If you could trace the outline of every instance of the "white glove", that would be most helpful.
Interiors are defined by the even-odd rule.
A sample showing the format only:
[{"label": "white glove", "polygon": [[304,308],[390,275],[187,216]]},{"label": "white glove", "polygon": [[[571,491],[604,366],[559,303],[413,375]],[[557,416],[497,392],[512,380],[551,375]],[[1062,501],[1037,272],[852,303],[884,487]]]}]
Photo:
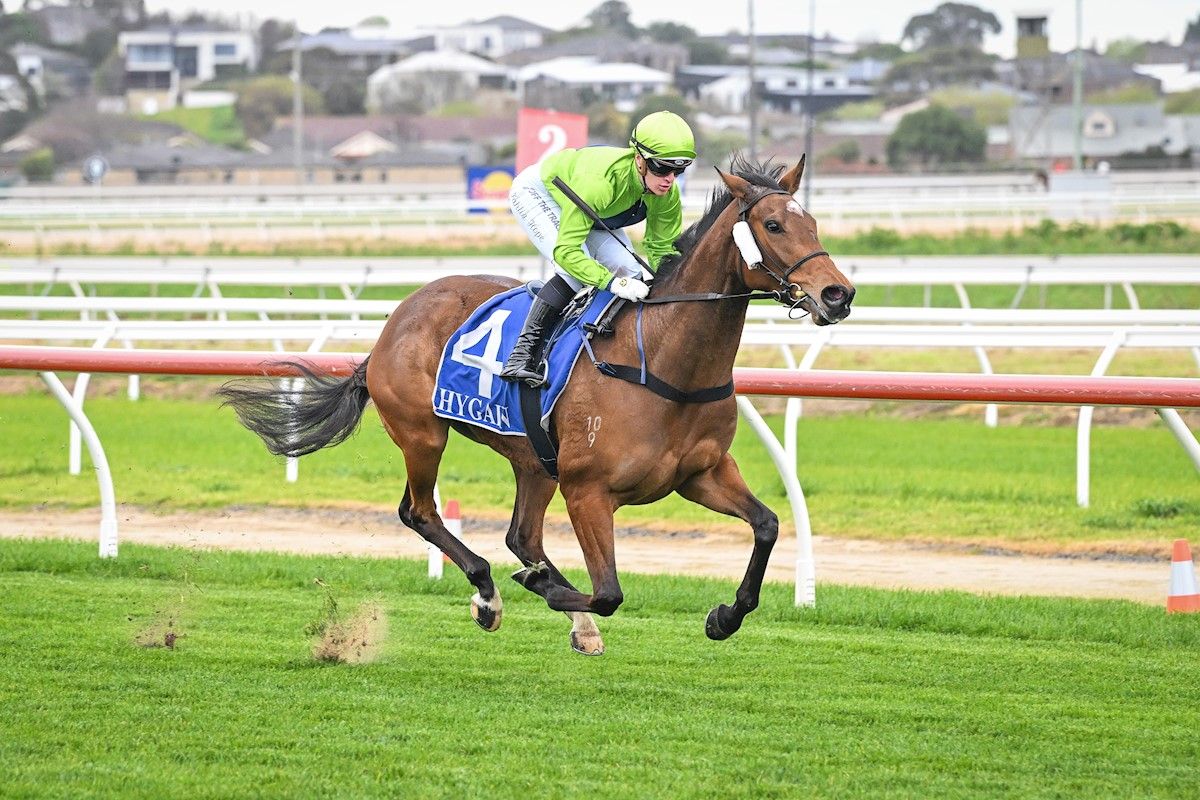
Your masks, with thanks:
[{"label": "white glove", "polygon": [[648,295],[650,288],[647,284],[635,278],[620,276],[615,276],[606,287],[607,291],[625,300],[636,302],[642,300]]}]

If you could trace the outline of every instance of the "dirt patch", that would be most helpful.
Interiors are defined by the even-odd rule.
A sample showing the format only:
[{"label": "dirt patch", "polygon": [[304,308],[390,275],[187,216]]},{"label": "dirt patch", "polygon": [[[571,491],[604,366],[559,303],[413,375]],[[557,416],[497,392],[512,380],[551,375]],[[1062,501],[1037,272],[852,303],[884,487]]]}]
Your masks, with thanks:
[{"label": "dirt patch", "polygon": [[[818,585],[828,583],[923,590],[954,589],[987,594],[1063,596],[1125,599],[1152,604],[1165,603],[1170,558],[1146,557],[1101,545],[1102,553],[1074,553],[1036,556],[991,549],[985,552],[951,549],[935,543],[896,543],[815,536],[813,545]],[[121,505],[118,514],[121,541],[167,546],[415,558],[426,556],[426,544],[398,522],[391,512],[348,509],[233,508],[158,514],[142,508]],[[616,540],[617,563],[622,572],[684,574],[739,579],[745,570],[751,547],[749,531],[726,529],[661,529],[619,525]],[[97,539],[99,522],[96,510],[0,512],[0,537]],[[463,522],[463,541],[492,563],[497,576],[513,571],[518,565],[503,543],[508,520],[469,516]],[[565,521],[548,521],[545,535],[547,553],[561,567],[583,567],[582,557],[573,533]],[[797,539],[782,535],[769,564],[767,580],[794,582]]]}]

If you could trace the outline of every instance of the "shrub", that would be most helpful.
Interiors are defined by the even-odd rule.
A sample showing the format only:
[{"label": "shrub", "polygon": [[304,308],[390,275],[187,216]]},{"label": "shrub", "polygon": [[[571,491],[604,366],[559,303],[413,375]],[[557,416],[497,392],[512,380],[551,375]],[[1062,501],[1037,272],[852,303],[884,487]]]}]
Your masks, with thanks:
[{"label": "shrub", "polygon": [[55,171],[55,161],[53,151],[49,148],[41,148],[31,153],[20,162],[20,171],[29,182],[48,182],[53,179]]}]

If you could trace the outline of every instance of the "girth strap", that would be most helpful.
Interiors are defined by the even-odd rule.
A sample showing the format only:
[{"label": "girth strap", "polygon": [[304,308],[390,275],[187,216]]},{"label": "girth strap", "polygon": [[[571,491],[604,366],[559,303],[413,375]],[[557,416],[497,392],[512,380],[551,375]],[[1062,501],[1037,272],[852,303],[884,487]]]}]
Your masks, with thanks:
[{"label": "girth strap", "polygon": [[648,370],[645,359],[645,352],[642,334],[642,307],[639,303],[637,307],[636,327],[636,342],[641,363],[639,368],[605,362],[597,360],[588,337],[583,338],[584,346],[597,369],[603,374],[646,387],[656,394],[670,401],[684,403],[705,403],[729,398],[734,392],[734,384],[732,378],[727,384],[688,392],[679,389],[662,380]]},{"label": "girth strap", "polygon": [[652,373],[628,366],[603,362],[594,362],[598,370],[603,374],[644,386],[656,394],[670,401],[682,403],[706,403],[724,399],[734,395],[734,383],[731,379],[726,385],[685,392],[663,381]]},{"label": "girth strap", "polygon": [[552,479],[558,481],[557,452],[557,444],[554,437],[541,425],[541,404],[540,399],[543,389],[531,387],[522,380],[519,387],[520,408],[527,436],[543,468]]}]

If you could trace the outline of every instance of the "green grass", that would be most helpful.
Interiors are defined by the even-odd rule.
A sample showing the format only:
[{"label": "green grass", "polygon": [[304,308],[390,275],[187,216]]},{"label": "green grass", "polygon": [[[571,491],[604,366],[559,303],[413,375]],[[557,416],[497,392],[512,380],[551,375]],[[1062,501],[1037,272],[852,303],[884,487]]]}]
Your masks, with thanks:
[{"label": "green grass", "polygon": [[171,123],[179,126],[214,144],[238,147],[245,143],[246,137],[240,121],[237,117],[233,105],[209,108],[188,108],[178,107],[144,118],[151,120]]},{"label": "green grass", "polygon": [[[1200,615],[1168,617],[1159,610],[1124,602],[975,597],[956,593],[891,592],[821,586],[818,609],[794,609],[786,585],[767,585],[760,608],[734,638],[718,644],[704,639],[701,626],[709,606],[732,597],[732,582],[630,575],[625,582],[627,602],[614,617],[600,622],[609,652],[596,660],[569,653],[566,620],[508,581],[503,583],[505,622],[495,635],[479,631],[466,613],[469,589],[460,575],[429,583],[419,562],[125,547],[119,560],[98,561],[90,544],[0,541],[0,695],[5,719],[0,751],[8,797],[232,797],[237,796],[544,797],[1185,797],[1195,795],[1200,707],[1194,701]],[[380,601],[391,621],[379,661],[363,665],[317,665],[303,630],[323,608],[319,576],[344,606]],[[136,647],[138,632],[159,623],[166,613],[181,635],[174,650]]]},{"label": "green grass", "polygon": [[[1092,507],[1083,510],[1075,505],[1075,428],[1010,425],[985,428],[981,410],[967,418],[897,419],[885,407],[868,415],[801,419],[799,472],[816,534],[886,539],[947,540],[972,545],[1006,544],[1034,549],[1047,542],[1065,548],[1108,549],[1116,542],[1129,552],[1156,552],[1173,538],[1193,536],[1200,523],[1200,486],[1189,459],[1165,427],[1097,427],[1092,434]],[[213,399],[144,398],[134,404],[120,396],[95,396],[87,402],[88,413],[104,442],[120,502],[156,508],[218,508],[233,505],[346,506],[394,509],[404,485],[403,457],[381,429],[373,408],[369,408],[358,434],[348,442],[302,459],[298,484],[284,482],[282,464]],[[90,507],[99,502],[96,481],[87,466],[80,477],[67,475],[66,415],[49,395],[35,394],[0,396],[0,424],[5,432],[5,446],[0,452],[0,507],[23,508],[46,503],[64,507]],[[442,497],[459,499],[467,514],[507,515],[514,499],[511,472],[501,457],[454,434],[440,473]],[[791,515],[782,483],[762,446],[746,426],[742,426],[732,449],[752,490],[787,521]],[[618,525],[664,521],[682,525],[735,523],[675,496],[651,505],[620,510]],[[145,378],[169,396],[176,387],[195,393],[177,379]],[[120,380],[96,378],[92,393],[122,386]],[[551,514],[565,515],[561,498],[554,499]],[[778,435],[781,419],[770,419]]]},{"label": "green grass", "polygon": [[[971,228],[948,234],[924,233],[904,235],[890,228],[877,227],[851,235],[822,237],[822,245],[837,258],[846,256],[945,255],[988,255],[1185,254],[1200,252],[1200,230],[1189,221],[1126,222],[1106,226],[1078,223],[1060,224],[1046,218],[1037,224],[1002,232]],[[347,238],[331,238],[326,242],[299,241],[288,243],[214,242],[206,246],[181,243],[161,245],[131,240],[100,248],[86,241],[56,243],[38,251],[36,255],[146,255],[151,256],[205,254],[209,255],[354,256],[457,255],[514,255],[535,253],[531,245],[511,232],[498,236],[494,232],[481,229],[477,235],[448,239],[432,237],[424,241],[378,239],[366,235]],[[97,224],[103,231],[105,224],[61,220],[44,222],[45,230],[78,228],[82,232]],[[8,226],[14,230],[28,230],[30,225],[22,221]],[[21,255],[20,249],[3,248],[9,255]],[[328,223],[335,224],[345,218],[329,218]],[[184,221],[174,220],[172,224],[186,226]],[[426,225],[424,219],[414,224]]]}]

